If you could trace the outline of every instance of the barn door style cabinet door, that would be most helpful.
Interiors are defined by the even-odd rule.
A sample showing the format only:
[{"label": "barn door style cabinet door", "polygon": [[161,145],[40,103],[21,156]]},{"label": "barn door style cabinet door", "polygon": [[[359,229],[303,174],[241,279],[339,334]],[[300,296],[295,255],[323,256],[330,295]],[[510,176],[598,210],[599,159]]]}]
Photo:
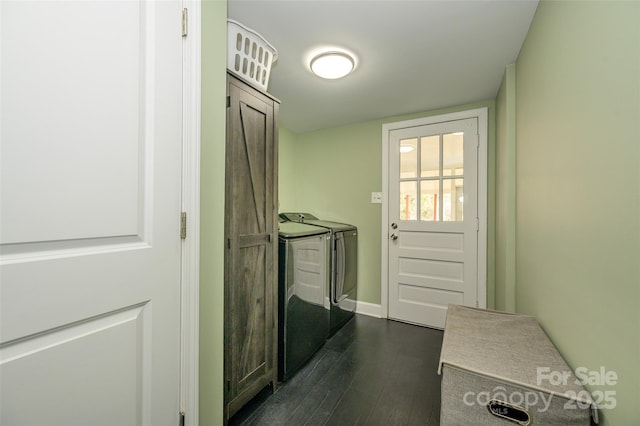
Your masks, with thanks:
[{"label": "barn door style cabinet door", "polygon": [[253,88],[229,73],[227,79],[226,182],[225,209],[225,368],[225,418],[229,418],[266,386],[277,384],[277,266],[278,233],[277,220],[277,121],[279,102],[268,95]]}]

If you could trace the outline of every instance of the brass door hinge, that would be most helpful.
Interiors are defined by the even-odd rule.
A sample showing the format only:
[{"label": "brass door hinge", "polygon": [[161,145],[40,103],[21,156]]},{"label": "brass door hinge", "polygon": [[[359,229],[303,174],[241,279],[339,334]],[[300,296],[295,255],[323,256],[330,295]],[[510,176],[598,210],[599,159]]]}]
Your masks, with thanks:
[{"label": "brass door hinge", "polygon": [[187,8],[183,8],[182,13],[182,37],[186,37],[188,33],[188,10]]},{"label": "brass door hinge", "polygon": [[181,212],[180,225],[180,235],[181,239],[186,239],[187,233],[187,213],[185,212]]}]

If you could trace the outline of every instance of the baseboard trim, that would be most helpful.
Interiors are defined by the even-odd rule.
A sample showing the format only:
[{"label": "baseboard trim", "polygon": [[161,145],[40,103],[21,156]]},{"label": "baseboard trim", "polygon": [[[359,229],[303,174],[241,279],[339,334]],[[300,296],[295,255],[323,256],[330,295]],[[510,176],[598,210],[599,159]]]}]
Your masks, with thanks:
[{"label": "baseboard trim", "polygon": [[382,306],[379,304],[374,304],[366,302],[358,301],[356,303],[356,313],[365,315],[378,318],[382,318]]}]

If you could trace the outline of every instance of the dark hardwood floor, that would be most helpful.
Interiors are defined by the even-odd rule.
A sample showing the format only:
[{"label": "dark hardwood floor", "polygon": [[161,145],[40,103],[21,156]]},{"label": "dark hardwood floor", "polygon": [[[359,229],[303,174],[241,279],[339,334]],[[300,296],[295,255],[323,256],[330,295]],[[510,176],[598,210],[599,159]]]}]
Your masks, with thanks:
[{"label": "dark hardwood floor", "polygon": [[279,384],[275,394],[267,388],[229,421],[230,425],[379,425],[438,425],[440,406],[440,376],[436,375],[443,335],[442,331],[360,315],[356,315],[317,352],[312,359],[287,381]]}]

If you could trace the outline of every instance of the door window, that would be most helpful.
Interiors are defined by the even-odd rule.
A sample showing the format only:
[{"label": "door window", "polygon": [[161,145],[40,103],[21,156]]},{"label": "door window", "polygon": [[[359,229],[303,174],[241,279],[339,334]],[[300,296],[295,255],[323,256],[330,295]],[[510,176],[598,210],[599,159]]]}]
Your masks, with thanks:
[{"label": "door window", "polygon": [[399,182],[400,206],[400,221],[464,221],[464,147],[464,132],[456,132],[422,136],[418,138],[401,139],[399,144],[400,154],[400,178]]}]

